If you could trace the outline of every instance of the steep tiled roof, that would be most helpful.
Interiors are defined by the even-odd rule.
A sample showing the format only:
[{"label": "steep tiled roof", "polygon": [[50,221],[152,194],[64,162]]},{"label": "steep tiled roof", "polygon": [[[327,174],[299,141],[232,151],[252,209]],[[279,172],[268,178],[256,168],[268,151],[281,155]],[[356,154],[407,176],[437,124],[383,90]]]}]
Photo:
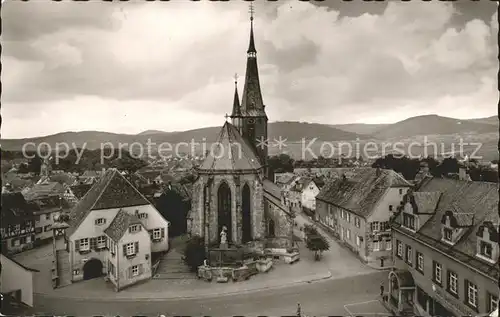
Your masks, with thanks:
[{"label": "steep tiled roof", "polygon": [[108,227],[104,230],[105,234],[109,236],[113,241],[118,242],[123,236],[130,226],[136,224],[142,225],[141,221],[134,215],[128,213],[122,209],[120,209],[115,217]]},{"label": "steep tiled roof", "polygon": [[334,179],[331,182],[324,186],[316,198],[335,205],[350,211],[362,217],[369,216],[378,202],[390,187],[410,187],[411,185],[399,174],[391,170],[368,168],[361,168],[354,171],[350,177]]},{"label": "steep tiled roof", "polygon": [[414,201],[416,205],[418,214],[419,213],[423,213],[425,214],[430,213],[434,213],[438,204],[439,200],[441,196],[441,192],[414,192],[413,195]]},{"label": "steep tiled roof", "polygon": [[216,172],[227,171],[246,171],[257,170],[261,168],[259,161],[254,151],[251,147],[242,137],[237,129],[233,125],[226,121],[220,132],[216,142],[219,146],[218,148],[214,146],[214,153],[210,153],[198,169],[200,171],[212,171]]},{"label": "steep tiled roof", "polygon": [[71,190],[75,196],[75,197],[79,199],[83,198],[86,193],[92,188],[92,185],[90,184],[78,184],[80,185],[70,186]]},{"label": "steep tiled roof", "polygon": [[[500,277],[500,273],[497,265],[491,264],[481,260],[476,257],[477,249],[477,238],[476,233],[479,227],[486,221],[490,221],[495,224],[499,223],[498,208],[499,197],[498,195],[499,183],[477,182],[465,181],[441,178],[433,178],[426,181],[419,190],[423,192],[442,192],[435,214],[424,224],[416,234],[416,238],[434,246],[443,252],[486,273],[496,278]],[[452,214],[458,226],[465,226],[465,231],[457,242],[453,245],[451,245],[441,242],[441,236],[442,220],[444,213]],[[397,227],[400,225],[395,223]]]},{"label": "steep tiled roof", "polygon": [[108,169],[102,177],[92,187],[72,210],[70,214],[70,227],[68,230],[69,236],[75,230],[90,212],[91,210],[117,208],[132,206],[147,205],[151,203],[129,182],[115,169]]}]

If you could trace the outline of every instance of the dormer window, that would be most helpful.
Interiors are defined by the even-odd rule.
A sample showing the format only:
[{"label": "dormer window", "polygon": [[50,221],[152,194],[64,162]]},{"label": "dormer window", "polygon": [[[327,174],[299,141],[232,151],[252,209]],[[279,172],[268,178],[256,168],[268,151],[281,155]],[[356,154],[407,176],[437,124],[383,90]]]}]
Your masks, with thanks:
[{"label": "dormer window", "polygon": [[443,240],[447,241],[445,242],[450,242],[451,244],[452,240],[452,229],[448,228],[443,228]]},{"label": "dormer window", "polygon": [[476,233],[477,238],[477,257],[478,257],[489,262],[494,262],[498,257],[499,252],[498,241],[498,231],[497,227],[490,222],[486,221],[479,227]]},{"label": "dormer window", "polygon": [[413,231],[415,231],[416,227],[415,226],[415,216],[404,212],[402,215],[403,221],[402,226]]},{"label": "dormer window", "polygon": [[479,252],[480,255],[489,259],[492,259],[492,244],[484,241],[480,241],[480,245]]},{"label": "dormer window", "polygon": [[393,211],[393,205],[389,205],[389,211]]}]

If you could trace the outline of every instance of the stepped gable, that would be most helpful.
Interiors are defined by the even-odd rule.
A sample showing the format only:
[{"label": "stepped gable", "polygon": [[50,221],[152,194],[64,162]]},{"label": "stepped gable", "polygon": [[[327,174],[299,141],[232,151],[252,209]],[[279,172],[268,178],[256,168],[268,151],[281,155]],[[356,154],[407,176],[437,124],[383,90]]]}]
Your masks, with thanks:
[{"label": "stepped gable", "polygon": [[92,210],[118,208],[133,206],[147,205],[151,204],[142,194],[115,169],[108,169],[104,174],[92,187],[70,213],[70,219],[69,223],[68,234],[71,235]]},{"label": "stepped gable", "polygon": [[246,171],[255,171],[262,168],[254,151],[246,140],[242,137],[237,129],[230,123],[226,121],[219,134],[216,143],[218,147],[214,146],[214,150],[206,158],[197,171],[208,172],[223,172]]},{"label": "stepped gable", "polygon": [[124,234],[131,225],[138,224],[142,226],[141,221],[134,215],[128,213],[122,209],[120,209],[116,216],[108,227],[104,231],[113,241],[118,242],[122,238]]}]

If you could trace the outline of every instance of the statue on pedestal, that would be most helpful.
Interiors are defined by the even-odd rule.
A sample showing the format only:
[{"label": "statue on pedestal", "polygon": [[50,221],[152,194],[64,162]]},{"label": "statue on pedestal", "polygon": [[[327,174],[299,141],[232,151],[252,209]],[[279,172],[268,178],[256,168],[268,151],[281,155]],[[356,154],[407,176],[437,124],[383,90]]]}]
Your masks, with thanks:
[{"label": "statue on pedestal", "polygon": [[226,248],[227,246],[227,235],[226,230],[227,232],[227,227],[225,226],[224,225],[220,234],[220,239],[221,237],[220,244],[220,248]]}]

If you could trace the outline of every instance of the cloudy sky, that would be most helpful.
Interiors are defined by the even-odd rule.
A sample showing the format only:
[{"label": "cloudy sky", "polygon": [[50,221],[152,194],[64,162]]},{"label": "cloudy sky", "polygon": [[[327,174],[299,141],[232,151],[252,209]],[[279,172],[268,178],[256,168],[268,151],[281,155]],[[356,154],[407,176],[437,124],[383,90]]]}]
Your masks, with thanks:
[{"label": "cloudy sky", "polygon": [[[51,134],[66,131],[94,130],[134,134],[149,129],[172,131],[222,125],[225,113],[231,110],[234,87],[234,73],[244,76],[249,29],[248,4],[241,1],[220,3],[178,1],[162,2],[92,2],[88,3],[43,1],[13,2],[8,0],[3,4],[2,97],[2,138],[19,138]],[[304,121],[335,124],[358,122],[371,123],[391,123],[413,116],[432,113],[458,118],[486,117],[496,114],[498,97],[496,88],[498,63],[496,42],[498,29],[496,5],[489,1],[463,1],[457,4],[419,1],[379,3],[326,1],[327,6],[295,1],[262,2],[256,1],[255,33],[264,102],[271,121]],[[240,95],[244,84],[240,79]]]}]

